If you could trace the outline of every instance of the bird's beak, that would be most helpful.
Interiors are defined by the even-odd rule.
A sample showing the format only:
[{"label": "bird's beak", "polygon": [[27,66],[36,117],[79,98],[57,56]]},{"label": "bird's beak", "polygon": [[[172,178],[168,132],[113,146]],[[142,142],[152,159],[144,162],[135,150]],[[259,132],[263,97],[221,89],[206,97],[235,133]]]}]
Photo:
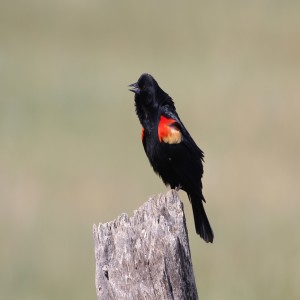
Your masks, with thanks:
[{"label": "bird's beak", "polygon": [[132,83],[134,84],[130,84],[129,87],[132,87],[128,90],[131,91],[136,94],[139,94],[140,92],[140,88],[139,88],[137,83]]}]

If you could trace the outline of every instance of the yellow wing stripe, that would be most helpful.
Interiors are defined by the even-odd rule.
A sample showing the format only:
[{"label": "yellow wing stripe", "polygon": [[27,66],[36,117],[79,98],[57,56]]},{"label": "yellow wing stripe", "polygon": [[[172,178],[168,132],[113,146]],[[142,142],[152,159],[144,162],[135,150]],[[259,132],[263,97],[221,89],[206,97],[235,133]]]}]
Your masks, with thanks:
[{"label": "yellow wing stripe", "polygon": [[181,142],[182,140],[182,135],[179,129],[175,126],[176,120],[172,119],[169,119],[161,115],[160,120],[158,127],[158,133],[159,141],[162,142],[170,144],[177,144]]}]

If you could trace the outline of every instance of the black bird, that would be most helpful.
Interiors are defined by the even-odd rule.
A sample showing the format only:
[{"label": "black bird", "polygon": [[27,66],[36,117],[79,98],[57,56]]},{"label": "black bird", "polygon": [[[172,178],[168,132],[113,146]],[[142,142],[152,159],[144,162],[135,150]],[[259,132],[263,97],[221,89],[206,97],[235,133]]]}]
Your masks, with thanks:
[{"label": "black bird", "polygon": [[202,191],[203,159],[204,155],[202,151],[196,144],[181,121],[178,115],[173,101],[171,97],[161,89],[155,79],[149,74],[142,74],[136,83],[130,85],[130,91],[135,92],[135,106],[137,115],[142,126],[142,142],[147,156],[154,170],[162,179],[164,183],[174,189],[181,189],[186,191],[192,206],[196,231],[206,242],[213,242],[214,235],[205,212],[203,204],[205,201]]}]

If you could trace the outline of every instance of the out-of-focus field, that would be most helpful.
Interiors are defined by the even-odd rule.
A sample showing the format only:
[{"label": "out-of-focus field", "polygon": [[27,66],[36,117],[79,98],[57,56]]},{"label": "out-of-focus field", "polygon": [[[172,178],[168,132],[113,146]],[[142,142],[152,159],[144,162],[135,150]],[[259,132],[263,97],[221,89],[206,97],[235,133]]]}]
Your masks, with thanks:
[{"label": "out-of-focus field", "polygon": [[207,200],[206,209],[215,232],[215,244],[207,245],[195,234],[190,205],[185,194],[180,192],[186,210],[194,268],[200,299],[300,299],[300,172],[299,168],[300,82],[300,1],[254,1],[250,2],[224,1],[147,1],[30,1],[1,1],[0,8],[0,299],[42,300],[47,299],[96,299],[94,283],[94,258],[92,234],[92,223],[109,221],[124,211],[130,214],[150,196],[166,190],[159,178],[154,175],[145,156],[140,139],[141,127],[135,115],[132,94],[127,91],[127,85],[135,81],[143,71],[153,74],[161,85],[174,99],[182,120],[206,155],[204,191]]}]

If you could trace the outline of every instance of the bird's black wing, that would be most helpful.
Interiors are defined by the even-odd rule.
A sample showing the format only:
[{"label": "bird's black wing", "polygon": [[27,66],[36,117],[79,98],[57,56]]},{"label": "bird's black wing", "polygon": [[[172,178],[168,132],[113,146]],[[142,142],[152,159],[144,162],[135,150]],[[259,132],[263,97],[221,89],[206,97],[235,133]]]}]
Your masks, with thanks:
[{"label": "bird's black wing", "polygon": [[189,133],[180,119],[176,111],[167,107],[164,107],[161,113],[161,114],[167,118],[172,119],[176,121],[177,122],[172,124],[172,125],[177,127],[180,131],[182,135],[182,137],[181,141],[189,150],[190,151],[198,156],[203,162],[204,155],[203,151],[199,148]]}]

